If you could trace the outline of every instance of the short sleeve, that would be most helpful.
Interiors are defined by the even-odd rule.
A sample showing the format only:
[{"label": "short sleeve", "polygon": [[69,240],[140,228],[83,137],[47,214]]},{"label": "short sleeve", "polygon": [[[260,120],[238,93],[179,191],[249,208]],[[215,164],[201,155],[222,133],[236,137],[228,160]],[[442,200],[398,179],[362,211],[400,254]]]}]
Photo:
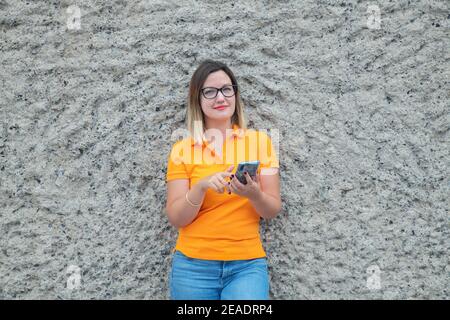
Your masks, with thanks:
[{"label": "short sleeve", "polygon": [[258,138],[258,145],[260,165],[261,168],[279,168],[279,162],[277,154],[276,149],[272,143],[271,138],[265,133],[260,131]]},{"label": "short sleeve", "polygon": [[178,179],[189,179],[189,177],[183,157],[183,142],[176,142],[172,148],[168,158],[166,181]]}]

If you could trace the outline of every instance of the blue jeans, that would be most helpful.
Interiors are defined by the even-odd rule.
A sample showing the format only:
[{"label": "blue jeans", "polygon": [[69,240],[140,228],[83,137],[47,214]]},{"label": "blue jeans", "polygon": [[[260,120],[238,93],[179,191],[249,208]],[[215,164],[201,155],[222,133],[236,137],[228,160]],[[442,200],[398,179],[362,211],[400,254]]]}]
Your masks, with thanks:
[{"label": "blue jeans", "polygon": [[269,300],[269,282],[267,260],[266,258],[261,258],[246,260],[223,261],[217,260],[207,260],[191,258],[186,256],[178,250],[173,254],[172,265],[172,269],[170,273],[170,299],[175,300]]}]

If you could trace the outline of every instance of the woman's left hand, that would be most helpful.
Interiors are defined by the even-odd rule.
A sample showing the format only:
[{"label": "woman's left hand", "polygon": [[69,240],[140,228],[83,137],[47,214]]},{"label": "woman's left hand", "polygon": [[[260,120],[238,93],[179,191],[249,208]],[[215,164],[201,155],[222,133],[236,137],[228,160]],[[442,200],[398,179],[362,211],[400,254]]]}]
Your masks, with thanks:
[{"label": "woman's left hand", "polygon": [[247,183],[246,185],[242,184],[235,176],[230,180],[228,187],[230,191],[238,195],[249,198],[251,200],[256,199],[260,196],[262,191],[260,187],[260,177],[258,173],[256,175],[256,181],[253,180],[248,173],[244,173]]}]

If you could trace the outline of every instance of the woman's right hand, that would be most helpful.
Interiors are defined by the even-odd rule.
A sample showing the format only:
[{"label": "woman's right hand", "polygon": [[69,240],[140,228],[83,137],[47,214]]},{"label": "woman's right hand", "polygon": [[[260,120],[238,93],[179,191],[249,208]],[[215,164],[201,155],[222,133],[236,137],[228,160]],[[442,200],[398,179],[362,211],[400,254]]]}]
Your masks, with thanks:
[{"label": "woman's right hand", "polygon": [[219,172],[201,179],[199,182],[201,185],[203,191],[207,191],[208,187],[215,191],[219,193],[223,193],[228,185],[228,182],[224,179],[231,176],[234,165],[232,165],[224,172]]}]

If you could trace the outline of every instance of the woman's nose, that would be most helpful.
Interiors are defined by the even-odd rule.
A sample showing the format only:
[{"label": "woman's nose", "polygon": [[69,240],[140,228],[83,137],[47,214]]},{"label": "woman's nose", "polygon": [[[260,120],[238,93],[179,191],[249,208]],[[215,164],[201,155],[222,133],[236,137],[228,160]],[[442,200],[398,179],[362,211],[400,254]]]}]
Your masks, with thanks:
[{"label": "woman's nose", "polygon": [[218,91],[216,99],[217,101],[221,101],[225,100],[225,98],[222,92],[220,91]]}]

